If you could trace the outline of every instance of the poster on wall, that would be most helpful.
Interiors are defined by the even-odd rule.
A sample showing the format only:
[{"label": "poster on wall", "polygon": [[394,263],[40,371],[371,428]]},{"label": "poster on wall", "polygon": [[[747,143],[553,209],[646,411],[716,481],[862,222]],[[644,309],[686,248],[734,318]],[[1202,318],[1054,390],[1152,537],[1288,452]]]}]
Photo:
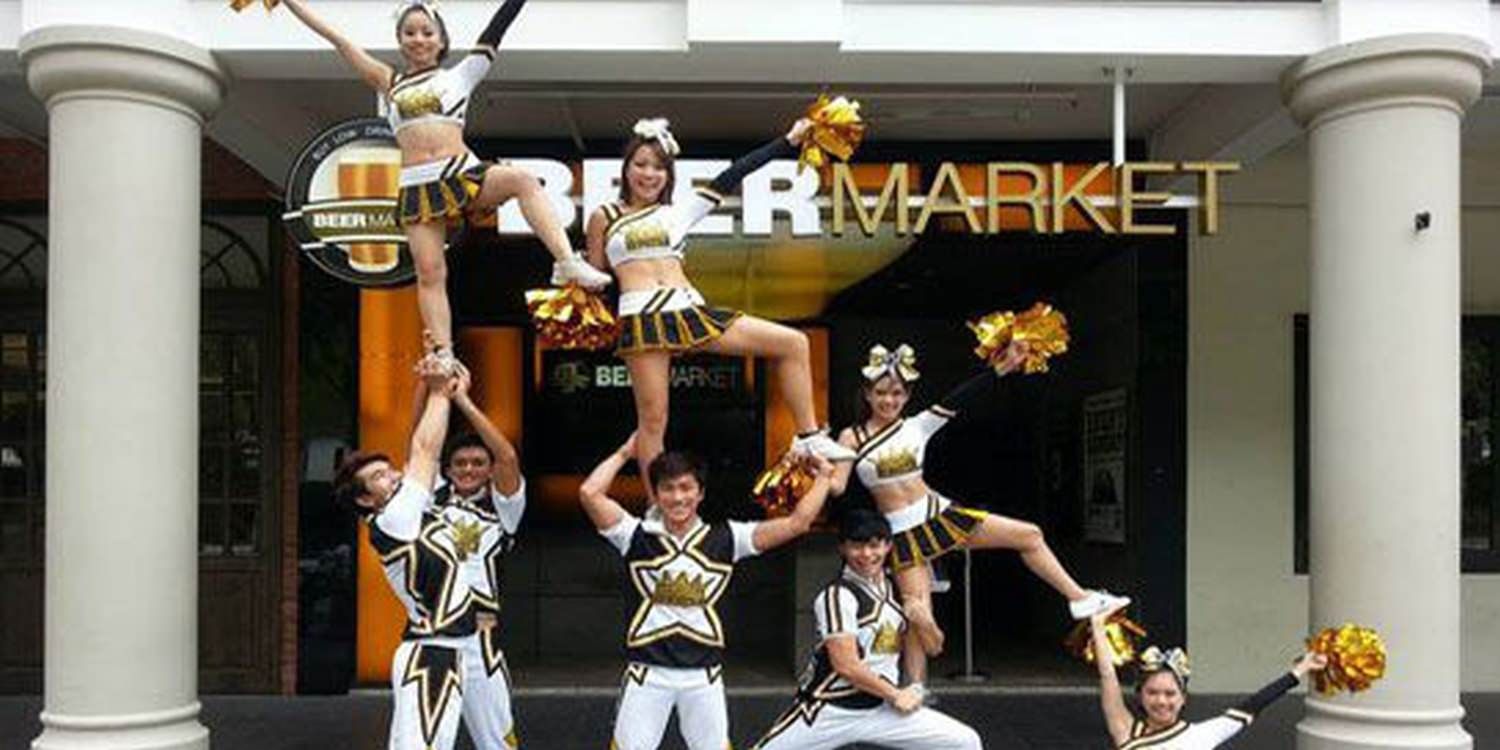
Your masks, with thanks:
[{"label": "poster on wall", "polygon": [[1091,395],[1084,400],[1082,426],[1083,448],[1083,469],[1084,533],[1086,541],[1122,544],[1126,542],[1126,493],[1127,487],[1126,464],[1129,424],[1127,389],[1119,388]]}]

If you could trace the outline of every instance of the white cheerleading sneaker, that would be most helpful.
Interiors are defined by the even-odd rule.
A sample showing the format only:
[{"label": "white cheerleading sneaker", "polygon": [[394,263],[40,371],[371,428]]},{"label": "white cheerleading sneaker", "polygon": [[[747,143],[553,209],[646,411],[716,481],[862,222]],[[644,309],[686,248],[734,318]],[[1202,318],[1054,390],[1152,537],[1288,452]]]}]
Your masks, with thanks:
[{"label": "white cheerleading sneaker", "polygon": [[551,284],[555,286],[563,286],[569,283],[575,283],[586,289],[593,290],[601,289],[612,282],[612,276],[596,268],[583,259],[581,255],[576,253],[562,260],[554,261]]},{"label": "white cheerleading sneaker", "polygon": [[1086,620],[1096,614],[1129,605],[1131,601],[1129,597],[1115,595],[1103,590],[1087,591],[1087,596],[1069,603],[1070,612],[1074,620]]},{"label": "white cheerleading sneaker", "polygon": [[795,438],[792,444],[791,453],[799,455],[814,455],[819,456],[831,462],[853,461],[857,457],[854,451],[832,439],[825,433],[820,431],[804,437],[800,436]]}]

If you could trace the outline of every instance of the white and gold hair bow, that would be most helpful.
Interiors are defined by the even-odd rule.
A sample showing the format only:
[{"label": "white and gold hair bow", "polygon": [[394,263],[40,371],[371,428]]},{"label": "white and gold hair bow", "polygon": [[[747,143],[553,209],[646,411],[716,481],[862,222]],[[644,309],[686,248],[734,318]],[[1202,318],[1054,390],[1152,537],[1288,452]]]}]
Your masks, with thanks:
[{"label": "white and gold hair bow", "polygon": [[1190,661],[1187,653],[1181,648],[1171,648],[1165,651],[1155,646],[1151,646],[1141,653],[1139,657],[1139,669],[1144,674],[1168,670],[1174,673],[1181,683],[1186,684],[1191,672]]},{"label": "white and gold hair bow", "polygon": [[869,350],[867,363],[862,369],[863,376],[870,382],[874,382],[888,374],[905,383],[916,381],[921,375],[916,368],[915,351],[908,345],[904,343],[897,346],[894,351],[887,350],[882,344],[876,344]]},{"label": "white and gold hair bow", "polygon": [[637,121],[633,129],[634,134],[644,139],[656,141],[669,156],[674,158],[680,154],[680,146],[670,130],[670,121],[666,118],[644,118]]},{"label": "white and gold hair bow", "polygon": [[399,0],[395,8],[392,13],[392,17],[399,21],[405,12],[413,7],[419,7],[423,9],[430,18],[436,18],[439,10],[439,3],[435,0]]}]

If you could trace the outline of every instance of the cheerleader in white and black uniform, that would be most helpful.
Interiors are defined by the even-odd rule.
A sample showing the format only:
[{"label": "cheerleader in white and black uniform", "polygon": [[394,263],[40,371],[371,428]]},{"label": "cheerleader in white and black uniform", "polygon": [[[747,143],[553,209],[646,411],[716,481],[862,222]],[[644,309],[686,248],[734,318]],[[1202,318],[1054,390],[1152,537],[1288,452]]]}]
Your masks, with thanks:
[{"label": "cheerleader in white and black uniform", "polygon": [[313,31],[328,40],[368,85],[378,92],[402,153],[398,219],[405,231],[417,273],[419,306],[424,326],[436,339],[435,355],[446,368],[453,369],[451,313],[447,296],[445,247],[447,226],[488,212],[511,198],[518,199],[524,217],[554,258],[553,284],[576,282],[595,289],[610,283],[609,276],[588,265],[575,253],[537,178],[516,166],[481,162],[464,144],[463,133],[470,96],[488,72],[496,56],[499,42],[527,0],[506,0],[479,36],[476,45],[458,64],[446,69],[440,67],[450,48],[445,23],[432,5],[424,0],[414,0],[398,13],[396,33],[405,70],[398,71],[361,49],[310,11],[304,0],[282,0],[292,13]]},{"label": "cheerleader in white and black uniform", "polygon": [[582,507],[600,534],[621,554],[629,583],[625,587],[629,618],[625,640],[627,663],[612,734],[611,750],[656,750],[672,712],[677,711],[679,727],[688,750],[723,750],[731,746],[723,679],[724,630],[717,608],[738,562],[787,543],[806,533],[823,508],[833,465],[818,457],[809,458],[816,479],[788,516],[759,522],[704,523],[697,512],[704,497],[704,466],[697,460],[677,452],[662,453],[648,466],[647,481],[655,487],[655,503],[644,519],[629,513],[607,494],[618,471],[636,455],[636,438],[634,434],[620,448],[601,462],[579,488]]},{"label": "cheerleader in white and black uniform", "polygon": [[864,419],[841,432],[839,440],[858,454],[854,464],[838,466],[830,489],[836,496],[845,490],[851,471],[869,490],[877,508],[889,521],[895,534],[891,562],[907,616],[911,619],[913,644],[905,651],[907,679],[920,684],[925,678],[925,654],[936,654],[944,638],[932,615],[930,600],[931,583],[928,563],[957,548],[1016,550],[1028,568],[1067,600],[1074,619],[1084,619],[1105,608],[1129,603],[1129,599],[1082,588],[1059,562],[1035,524],[959,505],[929,488],[923,477],[927,442],[959,412],[994,389],[999,379],[1014,371],[1025,360],[1025,342],[1011,344],[997,370],[975,375],[928,409],[908,418],[905,413],[912,383],[919,378],[915,352],[905,343],[891,351],[880,345],[873,347],[862,373],[864,381],[861,393]]},{"label": "cheerleader in white and black uniform", "polygon": [[745,177],[774,159],[795,157],[799,145],[809,134],[812,122],[800,119],[786,134],[741,157],[706,186],[694,189],[686,199],[674,204],[675,175],[674,161],[680,150],[664,119],[638,121],[624,154],[618,201],[598,208],[589,218],[586,233],[589,262],[613,271],[619,283],[622,331],[616,351],[629,367],[637,415],[638,463],[643,476],[651,461],[662,452],[668,419],[670,368],[673,355],[689,351],[768,357],[792,413],[798,435],[792,446],[794,452],[816,454],[834,462],[852,460],[853,454],[819,430],[814,406],[809,345],[806,335],[792,328],[734,310],[709,305],[688,279],[683,266],[685,238],[694,226],[713,211]]},{"label": "cheerleader in white and black uniform", "polygon": [[503,536],[492,515],[458,504],[435,505],[433,494],[455,381],[435,360],[423,360],[422,373],[427,385],[423,406],[412,435],[405,472],[396,470],[386,455],[358,452],[344,460],[333,487],[335,503],[358,513],[366,524],[391,589],[406,611],[407,625],[392,661],[391,680],[394,701],[388,746],[392,750],[448,750],[454,744],[462,711],[466,668],[477,645],[478,593],[485,590],[483,561],[493,556]]},{"label": "cheerleader in white and black uniform", "polygon": [[1184,721],[1180,716],[1188,694],[1186,688],[1190,670],[1187,653],[1175,648],[1164,652],[1153,646],[1141,654],[1138,663],[1141,675],[1136,688],[1136,697],[1145,715],[1138,719],[1127,707],[1113,662],[1113,651],[1104,627],[1114,608],[1091,617],[1093,646],[1100,678],[1102,711],[1114,746],[1120,750],[1212,750],[1222,745],[1252,723],[1257,714],[1298,685],[1303,677],[1326,667],[1326,656],[1314,653],[1305,653],[1288,672],[1217,717],[1198,723]]},{"label": "cheerleader in white and black uniform", "polygon": [[922,706],[922,693],[914,686],[898,687],[906,621],[885,567],[891,547],[891,527],[880,514],[864,509],[847,510],[840,522],[839,549],[844,564],[839,577],[814,598],[813,605],[819,643],[801,682],[794,704],[775,721],[754,750],[829,750],[859,743],[904,750],[979,750],[983,744],[974,729],[943,713]]}]

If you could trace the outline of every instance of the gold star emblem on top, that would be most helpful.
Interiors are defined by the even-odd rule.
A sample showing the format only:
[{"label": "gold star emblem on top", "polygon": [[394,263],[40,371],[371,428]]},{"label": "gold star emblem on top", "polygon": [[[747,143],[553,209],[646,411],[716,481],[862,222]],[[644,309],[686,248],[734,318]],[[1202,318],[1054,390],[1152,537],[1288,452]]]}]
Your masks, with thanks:
[{"label": "gold star emblem on top", "polygon": [[709,646],[720,647],[724,646],[724,631],[715,606],[727,588],[733,569],[733,565],[712,561],[697,548],[711,527],[704,523],[680,542],[667,534],[658,535],[668,550],[657,558],[632,562],[629,567],[631,580],[641,597],[641,602],[627,628],[627,647],[635,648],[673,636],[680,636]]}]

